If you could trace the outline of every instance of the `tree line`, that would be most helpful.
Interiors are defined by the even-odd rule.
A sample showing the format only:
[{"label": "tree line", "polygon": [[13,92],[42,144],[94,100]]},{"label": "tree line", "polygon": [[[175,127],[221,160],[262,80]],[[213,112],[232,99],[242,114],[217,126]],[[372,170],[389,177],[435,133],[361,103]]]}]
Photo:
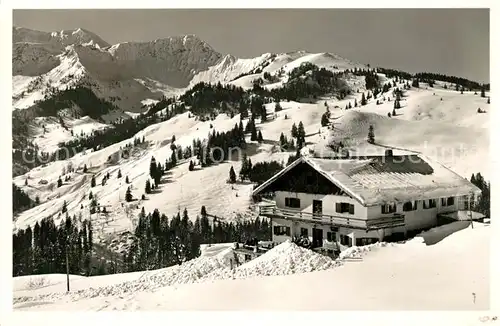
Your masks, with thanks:
[{"label": "tree line", "polygon": [[430,81],[432,84],[434,80],[437,80],[452,83],[465,89],[474,90],[484,89],[490,91],[490,84],[481,84],[475,81],[470,80],[465,78],[455,76],[451,76],[443,74],[424,72],[420,72],[414,74],[399,70],[378,67],[377,70],[380,73],[385,74],[389,78],[394,78],[396,77],[407,80],[414,79],[418,79],[424,82]]},{"label": "tree line", "polygon": [[489,181],[488,183],[480,173],[472,174],[470,182],[476,186],[481,189],[481,195],[478,200],[472,208],[475,211],[483,214],[486,218],[490,218],[490,195],[491,185]]},{"label": "tree line", "polygon": [[56,225],[53,217],[43,219],[40,223],[37,221],[32,229],[29,225],[26,229],[22,229],[13,234],[13,276],[40,274],[61,273],[66,273],[66,254],[68,254],[69,273],[79,275],[89,275],[92,273],[91,264],[93,245],[93,234],[92,223],[88,220],[78,221],[75,216],[71,219],[67,213],[65,219],[62,219],[60,224]]},{"label": "tree line", "polygon": [[151,213],[146,214],[143,208],[139,216],[139,221],[134,233],[136,240],[131,246],[123,258],[124,264],[124,271],[128,272],[163,268],[180,264],[188,260],[196,258],[200,255],[200,244],[209,244],[233,242],[242,242],[256,238],[260,240],[269,240],[271,236],[269,222],[265,219],[261,221],[258,217],[252,221],[225,222],[208,215],[205,206],[202,206],[200,214],[192,223],[185,208],[182,214],[178,213],[170,219],[156,209]]},{"label": "tree line", "polygon": [[137,225],[134,231],[134,241],[122,256],[111,253],[114,259],[101,260],[95,249],[92,223],[88,220],[81,220],[75,217],[71,218],[67,215],[57,226],[53,217],[43,219],[32,228],[22,229],[13,234],[13,276],[59,273],[66,273],[66,253],[68,257],[69,274],[89,276],[163,268],[183,263],[200,255],[200,245],[233,242],[243,242],[255,239],[266,241],[271,239],[270,226],[267,219],[256,218],[252,220],[230,222],[222,221],[216,217],[208,214],[205,206],[202,206],[200,214],[193,223],[185,209],[181,216],[179,212],[170,219],[156,209],[151,213],[146,214],[144,208],[140,212]]}]

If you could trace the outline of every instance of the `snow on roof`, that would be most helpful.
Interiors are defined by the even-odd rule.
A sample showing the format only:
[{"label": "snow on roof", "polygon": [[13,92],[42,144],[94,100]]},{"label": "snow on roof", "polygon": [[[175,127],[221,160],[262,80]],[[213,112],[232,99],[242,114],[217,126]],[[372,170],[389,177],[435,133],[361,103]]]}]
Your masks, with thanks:
[{"label": "snow on roof", "polygon": [[355,157],[344,159],[332,159],[301,157],[254,190],[253,194],[258,194],[268,186],[300,163],[306,163],[333,183],[341,188],[365,206],[370,206],[390,202],[402,202],[410,200],[421,200],[452,196],[466,195],[472,193],[476,195],[480,194],[480,190],[466,179],[440,164],[422,155],[398,155],[396,156],[377,156]]}]

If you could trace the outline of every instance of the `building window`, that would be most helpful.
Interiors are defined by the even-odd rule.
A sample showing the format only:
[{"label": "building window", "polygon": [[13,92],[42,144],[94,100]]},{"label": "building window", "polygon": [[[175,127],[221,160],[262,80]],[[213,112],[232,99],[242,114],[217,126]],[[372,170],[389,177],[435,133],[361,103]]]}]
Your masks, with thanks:
[{"label": "building window", "polygon": [[389,204],[385,204],[381,206],[381,213],[384,214],[395,213],[397,209],[396,203],[393,203]]},{"label": "building window", "polygon": [[454,205],[454,197],[448,197],[447,200],[447,206],[451,206]]},{"label": "building window", "polygon": [[353,214],[355,213],[354,206],[353,204],[345,203],[336,203],[336,212],[339,213],[346,213]]},{"label": "building window", "polygon": [[356,241],[356,246],[364,246],[376,243],[379,240],[376,238],[357,238]]},{"label": "building window", "polygon": [[423,203],[423,208],[426,209],[435,208],[436,206],[436,199],[431,199],[427,200],[424,200]]},{"label": "building window", "polygon": [[291,232],[290,231],[290,227],[286,226],[274,226],[274,235],[280,236],[287,235],[285,236],[290,236]]},{"label": "building window", "polygon": [[417,210],[417,201],[408,201],[403,204],[403,211],[412,211]]},{"label": "building window", "polygon": [[[465,210],[469,209],[469,196],[465,195],[460,197],[459,198],[459,206],[461,209],[465,209]],[[470,203],[473,204],[473,201]]]},{"label": "building window", "polygon": [[306,228],[302,228],[301,227],[300,232],[301,237],[306,237],[307,239],[308,235],[308,229]]},{"label": "building window", "polygon": [[300,208],[300,200],[299,198],[287,197],[285,199],[285,206],[291,208]]},{"label": "building window", "polygon": [[330,242],[335,242],[336,240],[336,233],[334,232],[328,231],[327,234],[327,241]]},{"label": "building window", "polygon": [[352,240],[349,236],[345,235],[340,235],[340,241],[341,245],[351,247],[352,245]]}]

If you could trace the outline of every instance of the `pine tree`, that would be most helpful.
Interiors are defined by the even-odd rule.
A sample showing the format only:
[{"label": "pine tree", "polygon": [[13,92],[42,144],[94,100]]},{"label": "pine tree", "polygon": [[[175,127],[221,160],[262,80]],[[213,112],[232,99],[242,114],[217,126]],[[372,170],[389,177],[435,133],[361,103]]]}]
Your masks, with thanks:
[{"label": "pine tree", "polygon": [[358,106],[357,99],[355,99],[354,106],[355,107],[357,107]]},{"label": "pine tree", "polygon": [[121,169],[118,170],[117,178],[121,178],[122,176]]},{"label": "pine tree", "polygon": [[249,176],[251,169],[251,162],[248,158],[246,153],[243,153],[241,162],[242,160],[241,168],[239,173],[241,181],[242,180],[244,180],[249,177]]},{"label": "pine tree", "polygon": [[368,143],[373,144],[374,144],[375,140],[374,128],[373,125],[371,125],[369,126],[368,139]]},{"label": "pine tree", "polygon": [[321,124],[323,127],[328,126],[329,122],[328,115],[329,114],[325,112],[322,116],[321,120]]},{"label": "pine tree", "polygon": [[194,162],[191,160],[190,159],[189,168],[188,166],[189,171],[193,171],[194,169]]},{"label": "pine tree", "polygon": [[294,138],[297,138],[298,132],[298,130],[296,125],[295,122],[292,126],[291,132],[291,136]]},{"label": "pine tree", "polygon": [[236,176],[233,166],[231,166],[229,173],[229,182],[231,183],[235,183],[236,181]]},{"label": "pine tree", "polygon": [[259,130],[257,138],[257,140],[259,143],[263,142],[263,136],[261,130]]},{"label": "pine tree", "polygon": [[57,182],[57,186],[58,188],[62,186],[63,183],[60,177],[59,177]]},{"label": "pine tree", "polygon": [[276,101],[275,104],[275,112],[278,112],[282,110],[282,108],[279,101]]},{"label": "pine tree", "polygon": [[95,187],[96,185],[96,183],[95,176],[92,176],[91,181],[91,187]]},{"label": "pine tree", "polygon": [[125,181],[127,185],[128,184],[130,183],[128,176],[127,174]]},{"label": "pine tree", "polygon": [[153,155],[150,162],[149,173],[150,177],[154,179],[157,174],[157,166],[156,161]]},{"label": "pine tree", "polygon": [[149,178],[146,182],[145,186],[145,190],[146,194],[150,194],[151,192],[151,184]]},{"label": "pine tree", "polygon": [[297,131],[297,147],[299,151],[305,144],[305,130],[302,121],[300,121],[299,124]]},{"label": "pine tree", "polygon": [[414,78],[416,79],[413,79],[412,83],[412,87],[419,88],[419,82],[418,78]]},{"label": "pine tree", "polygon": [[127,189],[125,197],[125,200],[128,202],[132,201],[133,197],[132,195],[130,185]]},{"label": "pine tree", "polygon": [[176,166],[177,164],[177,157],[175,149],[173,152],[172,150],[171,157],[171,162],[172,166]]},{"label": "pine tree", "polygon": [[25,186],[29,185],[28,184],[28,180],[26,177],[25,182]]},{"label": "pine tree", "polygon": [[67,212],[67,202],[64,200],[61,212],[63,213],[63,214]]},{"label": "pine tree", "polygon": [[392,116],[396,116],[396,112],[394,107],[393,109],[392,114]]},{"label": "pine tree", "polygon": [[90,191],[89,195],[88,199],[89,197],[89,200],[92,200],[93,199],[93,195],[92,191]]},{"label": "pine tree", "polygon": [[365,93],[362,93],[361,104],[361,106],[363,106],[367,104],[367,99],[366,101]]},{"label": "pine tree", "polygon": [[483,85],[481,88],[481,97],[484,97],[482,98],[486,97],[485,94],[485,89]]},{"label": "pine tree", "polygon": [[84,164],[83,171],[83,173],[87,173],[87,166],[88,165]]},{"label": "pine tree", "polygon": [[487,104],[490,104],[490,97],[488,97],[487,102]]},{"label": "pine tree", "polygon": [[253,141],[257,141],[258,139],[257,128],[256,130],[255,124],[252,125],[251,134],[251,140]]}]

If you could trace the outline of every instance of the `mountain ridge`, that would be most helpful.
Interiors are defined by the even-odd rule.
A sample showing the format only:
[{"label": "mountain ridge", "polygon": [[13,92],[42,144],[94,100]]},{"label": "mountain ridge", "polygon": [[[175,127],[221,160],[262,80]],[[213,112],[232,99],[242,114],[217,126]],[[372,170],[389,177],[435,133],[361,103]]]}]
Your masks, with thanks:
[{"label": "mountain ridge", "polygon": [[[76,83],[67,81],[59,82],[58,76],[65,75],[64,71],[68,68],[61,66],[69,51],[75,52],[79,62],[86,70],[85,75],[97,85],[107,84],[93,87],[95,93],[107,100],[112,101],[125,111],[134,112],[143,112],[143,100],[157,100],[162,96],[173,96],[193,86],[198,82],[219,83],[230,83],[243,76],[253,75],[233,84],[237,86],[252,87],[253,80],[263,77],[263,72],[272,73],[293,61],[315,55],[305,51],[296,51],[279,54],[266,53],[254,58],[238,58],[230,54],[221,54],[195,34],[187,34],[140,42],[123,42],[111,45],[92,32],[82,29],[68,30],[57,32],[41,32],[21,27],[13,27],[13,74],[17,80],[14,88],[13,108],[23,109],[31,106],[42,97],[40,93],[47,95],[47,89],[58,83],[57,89],[64,89]],[[366,66],[354,63],[335,54],[323,53],[324,61],[339,61],[343,69],[352,67],[365,68]],[[43,82],[37,90],[29,86],[30,81],[21,76],[42,78]],[[132,91],[141,93],[142,99],[130,95]],[[335,71],[334,65],[324,64],[325,68]],[[125,84],[128,87],[116,87],[116,83]],[[313,62],[321,68],[322,62]],[[74,44],[65,45],[70,42]]]}]

